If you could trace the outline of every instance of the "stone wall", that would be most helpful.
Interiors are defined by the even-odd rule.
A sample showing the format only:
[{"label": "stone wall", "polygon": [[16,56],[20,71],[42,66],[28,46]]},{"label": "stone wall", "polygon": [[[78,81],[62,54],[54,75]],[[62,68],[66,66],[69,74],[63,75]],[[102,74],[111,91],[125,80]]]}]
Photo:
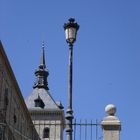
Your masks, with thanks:
[{"label": "stone wall", "polygon": [[[63,110],[50,110],[52,111],[46,110],[30,110],[30,115],[31,113],[33,123],[41,139],[42,140],[46,139],[47,140],[47,139],[52,140],[63,140],[63,133],[65,125],[64,118],[64,114]],[[45,128],[48,128],[49,130],[49,134],[48,138],[44,138],[43,136],[43,132]]]},{"label": "stone wall", "polygon": [[1,41],[0,44],[0,139],[5,140],[9,139],[12,140],[12,139],[19,140],[24,140],[28,139],[35,140],[37,139],[38,140],[38,135],[33,125],[30,115],[26,106],[20,90],[10,65],[7,57],[4,50]]}]

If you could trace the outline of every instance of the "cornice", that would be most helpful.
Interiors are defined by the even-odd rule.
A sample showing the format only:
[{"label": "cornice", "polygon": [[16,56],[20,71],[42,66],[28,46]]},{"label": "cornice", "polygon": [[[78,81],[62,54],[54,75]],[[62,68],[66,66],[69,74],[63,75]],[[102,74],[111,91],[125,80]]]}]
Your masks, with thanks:
[{"label": "cornice", "polygon": [[60,115],[64,115],[64,110],[52,109],[29,109],[30,114],[43,114],[47,115],[45,114],[50,115],[48,114],[52,115],[54,114],[57,115],[55,114]]}]

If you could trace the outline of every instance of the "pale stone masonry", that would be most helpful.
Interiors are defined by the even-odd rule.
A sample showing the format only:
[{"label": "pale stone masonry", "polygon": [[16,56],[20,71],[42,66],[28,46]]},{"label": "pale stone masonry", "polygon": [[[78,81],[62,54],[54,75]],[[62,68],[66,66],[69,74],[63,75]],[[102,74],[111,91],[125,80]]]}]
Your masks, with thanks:
[{"label": "pale stone masonry", "polygon": [[101,123],[103,131],[103,140],[120,140],[120,139],[121,123],[119,119],[117,119],[119,118],[115,116],[116,111],[116,107],[112,104],[110,104],[106,106],[105,110],[107,114],[107,116],[105,117]]},{"label": "pale stone masonry", "polygon": [[50,132],[49,133],[48,139],[53,140],[63,140],[63,132],[64,126],[63,121],[64,121],[62,117],[63,112],[61,110],[60,112],[56,110],[51,111],[47,110],[43,110],[37,111],[38,110],[33,110],[31,111],[30,109],[30,111],[34,125],[37,131],[40,136],[41,139],[44,139],[43,134],[45,128],[49,128]]}]

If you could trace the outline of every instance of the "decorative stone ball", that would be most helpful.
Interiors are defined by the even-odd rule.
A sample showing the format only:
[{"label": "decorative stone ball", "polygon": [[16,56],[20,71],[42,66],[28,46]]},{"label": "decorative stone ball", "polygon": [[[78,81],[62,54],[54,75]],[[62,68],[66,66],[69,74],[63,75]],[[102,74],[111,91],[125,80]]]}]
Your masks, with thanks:
[{"label": "decorative stone ball", "polygon": [[116,108],[115,105],[111,104],[108,104],[105,108],[105,113],[106,111],[107,115],[112,116],[114,116],[116,112]]}]

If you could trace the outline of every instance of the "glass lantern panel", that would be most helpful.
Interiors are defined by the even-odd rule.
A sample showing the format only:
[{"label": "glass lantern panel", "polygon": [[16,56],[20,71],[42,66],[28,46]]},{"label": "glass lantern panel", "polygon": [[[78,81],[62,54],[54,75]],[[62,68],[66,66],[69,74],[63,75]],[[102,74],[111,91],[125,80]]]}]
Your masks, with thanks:
[{"label": "glass lantern panel", "polygon": [[67,28],[65,31],[66,39],[69,43],[73,43],[75,41],[76,35],[76,29],[72,27],[71,28]]},{"label": "glass lantern panel", "polygon": [[76,31],[76,29],[72,27],[70,28],[69,29],[68,35],[69,33],[68,37],[69,35],[69,39],[75,39]]},{"label": "glass lantern panel", "polygon": [[65,32],[66,40],[68,40],[68,29],[66,29]]}]

